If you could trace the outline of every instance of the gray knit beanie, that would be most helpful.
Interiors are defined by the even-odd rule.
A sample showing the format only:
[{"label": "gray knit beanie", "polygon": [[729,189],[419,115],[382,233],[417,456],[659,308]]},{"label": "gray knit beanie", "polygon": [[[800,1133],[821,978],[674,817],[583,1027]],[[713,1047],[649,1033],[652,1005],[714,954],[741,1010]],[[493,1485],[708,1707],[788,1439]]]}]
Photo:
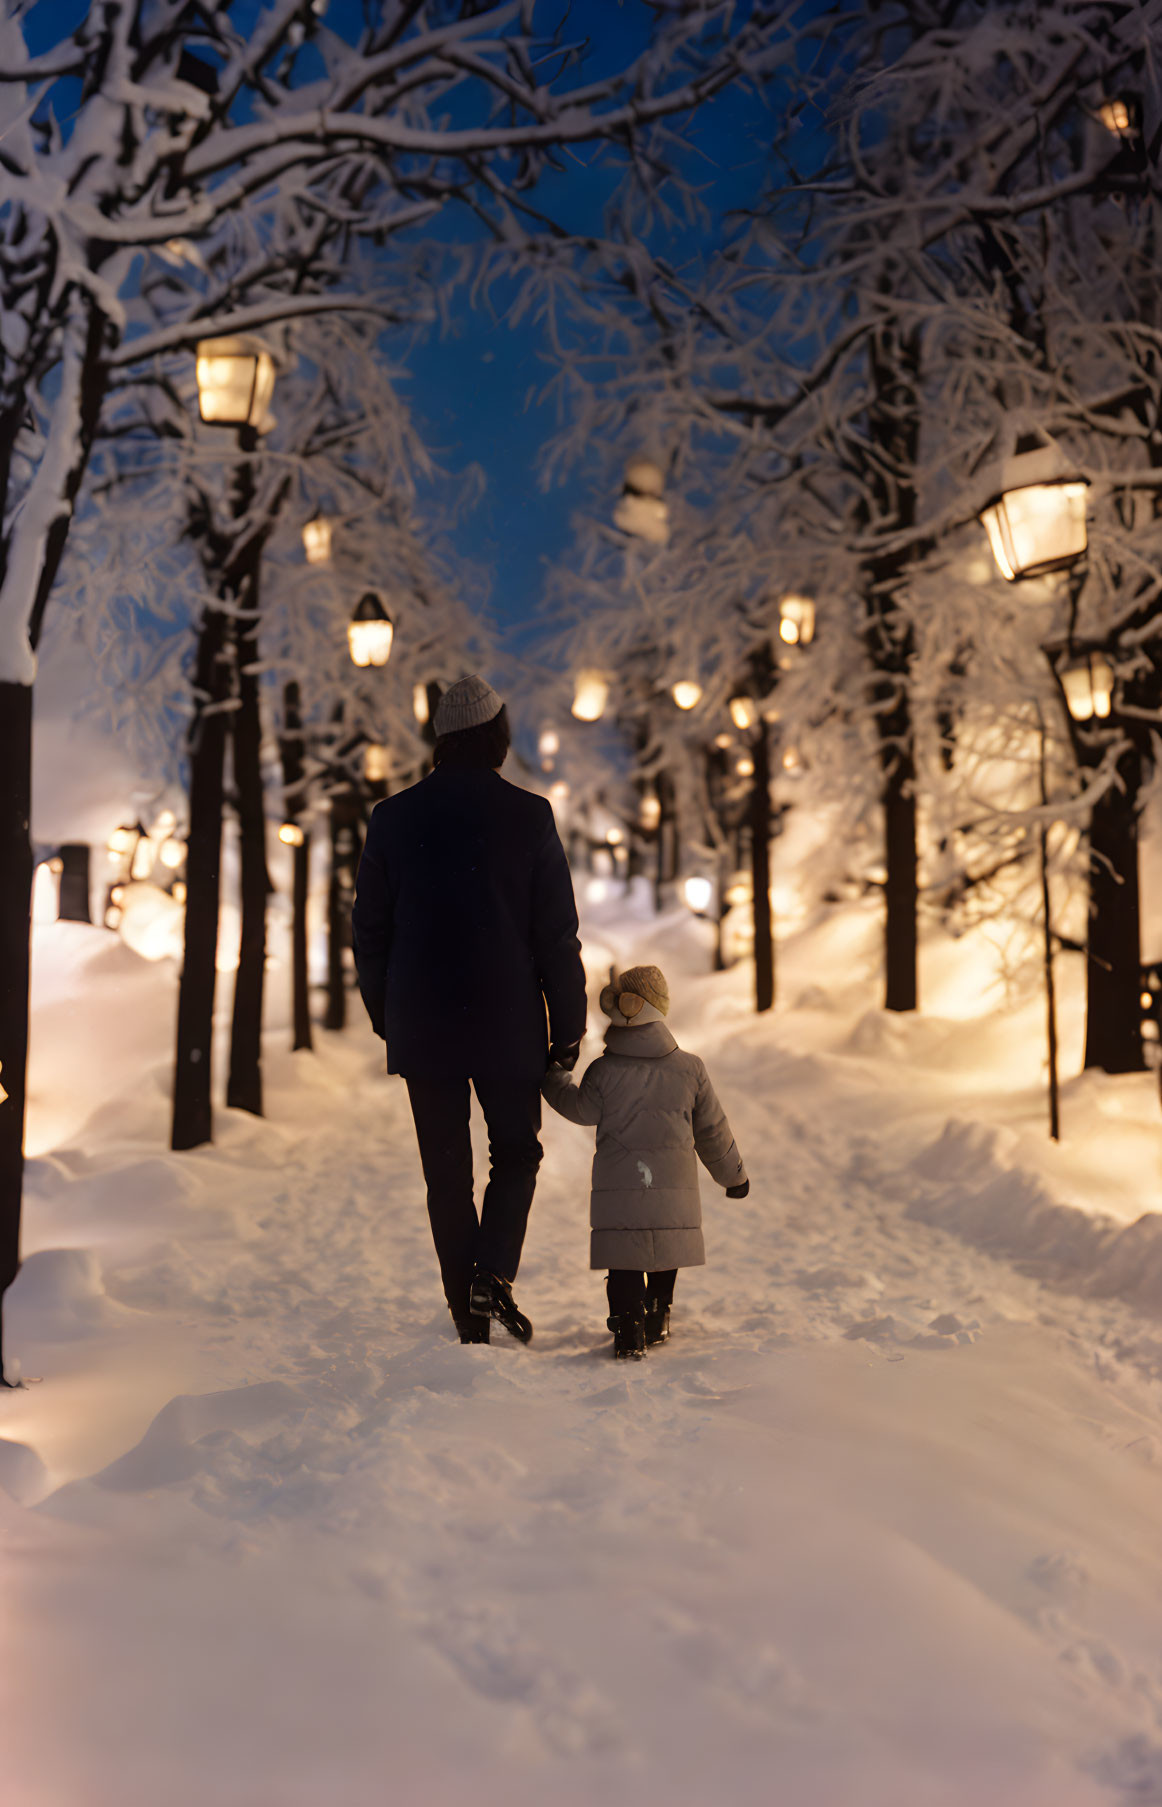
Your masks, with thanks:
[{"label": "gray knit beanie", "polygon": [[436,707],[433,726],[437,737],[460,732],[482,725],[494,719],[503,707],[503,700],[484,679],[472,673],[454,682],[441,697]]}]

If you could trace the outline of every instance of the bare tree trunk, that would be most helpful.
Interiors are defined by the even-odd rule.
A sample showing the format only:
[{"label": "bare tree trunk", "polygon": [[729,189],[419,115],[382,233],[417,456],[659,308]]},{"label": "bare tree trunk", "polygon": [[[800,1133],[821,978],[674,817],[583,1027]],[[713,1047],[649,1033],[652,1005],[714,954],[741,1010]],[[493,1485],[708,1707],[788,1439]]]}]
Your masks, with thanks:
[{"label": "bare tree trunk", "polygon": [[751,745],[754,768],[750,810],[755,994],[756,1012],[764,1012],[773,1006],[775,993],[774,949],[770,886],[770,840],[771,836],[769,727],[761,716]]},{"label": "bare tree trunk", "polygon": [[88,844],[70,844],[62,844],[59,851],[62,866],[59,890],[58,919],[91,924],[90,871],[90,848]]},{"label": "bare tree trunk", "polygon": [[[0,1313],[4,1294],[19,1269],[24,1130],[28,1041],[33,859],[30,836],[32,728],[32,687],[6,681],[0,684],[0,872],[4,873],[0,890]],[[0,1384],[9,1385],[0,1366]]]},{"label": "bare tree trunk", "polygon": [[219,915],[227,704],[231,687],[231,664],[227,616],[212,606],[203,615],[195,678],[195,712],[190,732],[190,828],[188,842],[184,956],[179,991],[171,1146],[178,1151],[212,1141],[212,1039]]},{"label": "bare tree trunk", "polygon": [[[304,834],[303,843],[293,849],[292,929],[292,1050],[311,1049],[312,1041],[309,996],[308,945],[308,906],[310,849],[309,836]],[[284,735],[280,745],[282,763],[287,819],[297,823],[303,808],[304,746],[301,730],[301,697],[298,682],[291,679],[284,687]]]},{"label": "bare tree trunk", "polygon": [[331,797],[331,868],[328,903],[328,1000],[324,1026],[329,1030],[342,1030],[346,1024],[346,970],[345,951],[350,942],[350,920],[354,894],[354,878],[360,850],[359,826],[361,815],[358,797],[353,787],[348,786]]},{"label": "bare tree trunk", "polygon": [[266,914],[270,883],[266,857],[266,825],[261,763],[261,727],[258,678],[258,572],[260,549],[257,537],[248,549],[247,569],[237,588],[246,613],[236,630],[238,708],[232,719],[234,779],[240,831],[241,877],[241,930],[239,960],[234,989],[227,1105],[262,1116],[261,1038],[266,951]]},{"label": "bare tree trunk", "polygon": [[1093,807],[1090,825],[1089,889],[1090,897],[1087,951],[1087,1010],[1084,1066],[1112,1073],[1142,1071],[1145,1066],[1141,1035],[1140,908],[1139,904],[1137,791],[1140,780],[1140,764],[1135,751],[1125,755],[1119,769],[1127,787],[1108,790]]},{"label": "bare tree trunk", "polygon": [[918,949],[917,906],[918,901],[915,784],[915,771],[909,731],[903,752],[897,752],[888,769],[883,790],[885,868],[885,1009],[895,1011],[916,1010]]}]

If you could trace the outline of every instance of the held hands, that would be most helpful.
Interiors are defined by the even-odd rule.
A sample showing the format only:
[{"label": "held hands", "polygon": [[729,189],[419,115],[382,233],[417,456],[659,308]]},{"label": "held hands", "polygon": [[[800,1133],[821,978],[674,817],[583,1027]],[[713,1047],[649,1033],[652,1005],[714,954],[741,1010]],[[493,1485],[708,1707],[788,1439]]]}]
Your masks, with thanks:
[{"label": "held hands", "polygon": [[726,1196],[729,1198],[745,1198],[749,1193],[749,1180],[744,1180],[741,1184],[726,1188]]},{"label": "held hands", "polygon": [[550,1065],[558,1067],[565,1071],[571,1071],[577,1063],[581,1045],[580,1041],[570,1044],[553,1043],[550,1047],[548,1056]]}]

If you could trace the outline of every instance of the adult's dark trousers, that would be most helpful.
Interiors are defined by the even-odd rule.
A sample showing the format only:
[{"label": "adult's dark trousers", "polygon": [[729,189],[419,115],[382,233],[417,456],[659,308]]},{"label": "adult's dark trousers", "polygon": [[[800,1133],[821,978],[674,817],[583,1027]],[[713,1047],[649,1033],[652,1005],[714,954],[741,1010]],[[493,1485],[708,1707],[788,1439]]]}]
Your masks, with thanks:
[{"label": "adult's dark trousers", "polygon": [[647,1299],[659,1309],[668,1308],[672,1303],[677,1273],[676,1269],[645,1273],[631,1270],[610,1270],[607,1279],[607,1296],[611,1315],[637,1317],[644,1314]]},{"label": "adult's dark trousers", "polygon": [[[542,1152],[540,1141],[541,1097],[537,1083],[522,1078],[406,1077],[426,1186],[429,1218],[447,1300],[454,1318],[467,1316],[469,1284],[477,1266],[510,1281],[516,1277]],[[475,1205],[470,1120],[470,1082],[483,1111],[489,1136],[490,1172],[478,1218]]]}]

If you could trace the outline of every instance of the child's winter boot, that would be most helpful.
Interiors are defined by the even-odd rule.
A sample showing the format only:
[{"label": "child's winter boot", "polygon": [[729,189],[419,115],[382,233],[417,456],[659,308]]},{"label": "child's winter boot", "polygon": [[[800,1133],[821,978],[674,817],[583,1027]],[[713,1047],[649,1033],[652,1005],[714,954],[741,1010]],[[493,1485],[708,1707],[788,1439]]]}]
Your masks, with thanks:
[{"label": "child's winter boot", "polygon": [[647,1349],[661,1344],[668,1340],[670,1333],[670,1305],[654,1297],[647,1295],[645,1302],[645,1318],[644,1325],[645,1345]]},{"label": "child's winter boot", "polygon": [[645,1358],[646,1350],[645,1321],[643,1316],[624,1313],[608,1316],[607,1326],[614,1334],[613,1354],[615,1359],[627,1359],[640,1360]]}]

